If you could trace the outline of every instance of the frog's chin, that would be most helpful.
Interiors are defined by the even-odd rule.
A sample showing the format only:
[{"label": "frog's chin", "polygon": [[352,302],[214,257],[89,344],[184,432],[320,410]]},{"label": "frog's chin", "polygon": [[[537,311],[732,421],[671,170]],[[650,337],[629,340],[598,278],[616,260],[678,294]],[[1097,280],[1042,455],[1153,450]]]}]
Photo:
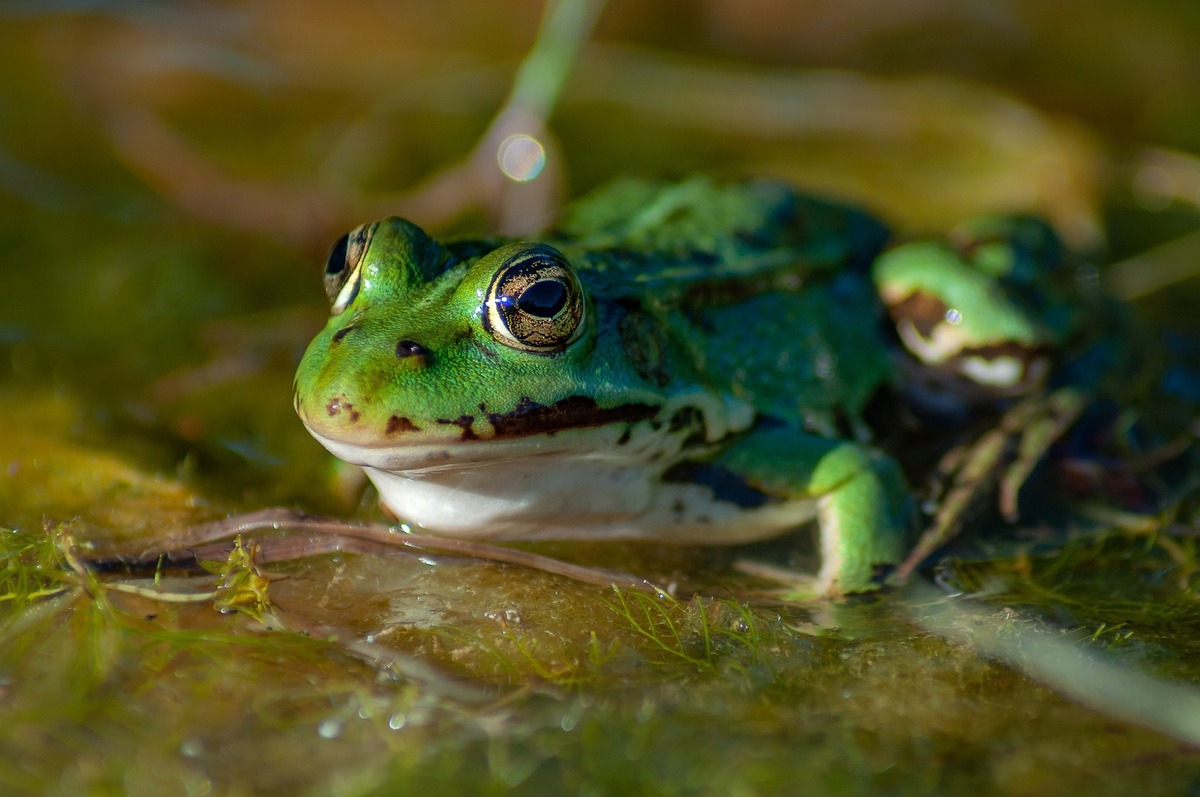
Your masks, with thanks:
[{"label": "frog's chin", "polygon": [[420,472],[386,472],[367,467],[365,471],[378,490],[381,502],[398,518],[417,529],[438,535],[499,541],[639,539],[676,544],[705,544],[728,545],[768,538],[797,527],[814,516],[815,502],[807,499],[770,503],[751,509],[719,498],[709,486],[663,480],[658,463],[625,464],[596,458],[565,458],[551,466],[529,459],[506,462],[501,466],[450,469]]}]

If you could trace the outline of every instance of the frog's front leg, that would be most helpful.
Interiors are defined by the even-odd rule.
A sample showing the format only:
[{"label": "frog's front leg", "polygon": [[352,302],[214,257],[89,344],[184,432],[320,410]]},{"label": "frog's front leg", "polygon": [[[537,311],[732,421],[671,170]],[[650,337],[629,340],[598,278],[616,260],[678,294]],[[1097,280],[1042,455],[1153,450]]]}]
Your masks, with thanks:
[{"label": "frog's front leg", "polygon": [[826,438],[791,429],[761,428],[722,452],[713,464],[737,473],[746,484],[776,502],[815,502],[818,523],[821,564],[815,583],[810,585],[817,594],[831,596],[870,590],[879,586],[881,570],[904,559],[911,531],[912,503],[897,463],[871,447],[851,441]]}]

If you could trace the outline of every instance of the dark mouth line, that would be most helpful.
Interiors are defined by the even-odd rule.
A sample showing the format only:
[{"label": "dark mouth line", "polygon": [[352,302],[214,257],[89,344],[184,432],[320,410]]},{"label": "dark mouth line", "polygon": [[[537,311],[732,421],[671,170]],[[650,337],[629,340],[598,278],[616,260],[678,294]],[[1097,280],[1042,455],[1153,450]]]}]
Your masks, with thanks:
[{"label": "dark mouth line", "polygon": [[543,435],[551,435],[567,430],[598,427],[614,423],[625,423],[654,418],[661,407],[643,403],[630,403],[602,409],[591,397],[575,395],[550,404],[542,404],[523,396],[512,411],[501,413],[482,413],[493,429],[493,436],[482,438],[472,429],[477,417],[473,415],[437,419],[436,423],[445,426],[458,426],[461,430],[461,441],[509,439]]},{"label": "dark mouth line", "polygon": [[566,398],[549,405],[544,405],[523,397],[512,411],[505,413],[494,413],[486,415],[498,438],[510,438],[553,433],[570,429],[595,427],[614,423],[629,422],[653,418],[660,410],[659,406],[642,403],[630,403],[602,409],[593,398],[578,395]]},{"label": "dark mouth line", "polygon": [[[552,404],[542,404],[523,396],[514,409],[503,413],[482,413],[493,430],[493,435],[485,437],[476,434],[473,428],[477,416],[473,415],[436,419],[435,423],[442,426],[452,426],[460,428],[459,441],[477,441],[481,443],[538,436],[547,436],[574,429],[593,428],[611,424],[630,423],[655,418],[661,410],[661,406],[635,402],[604,408],[590,397],[577,395],[560,400]],[[421,429],[409,419],[393,413],[389,418],[384,434],[380,434],[378,442],[355,442],[320,432],[319,436],[340,442],[365,448],[387,448],[394,444],[401,444],[398,440]]]}]

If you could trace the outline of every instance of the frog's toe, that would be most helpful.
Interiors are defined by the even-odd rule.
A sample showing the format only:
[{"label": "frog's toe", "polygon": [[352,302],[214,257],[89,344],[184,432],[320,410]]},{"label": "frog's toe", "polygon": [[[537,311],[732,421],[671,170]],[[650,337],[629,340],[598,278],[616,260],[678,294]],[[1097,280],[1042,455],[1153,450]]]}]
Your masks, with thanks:
[{"label": "frog's toe", "polygon": [[936,484],[930,491],[935,497],[935,510],[931,521],[893,576],[894,583],[902,583],[928,558],[957,535],[967,520],[991,499],[1005,522],[1014,523],[1019,519],[1018,497],[1021,489],[1051,448],[1078,419],[1090,400],[1088,395],[1072,388],[1062,388],[1048,395],[1033,397],[1018,403],[1001,418],[995,427],[969,445],[957,447],[946,454],[937,468]]},{"label": "frog's toe", "polygon": [[998,506],[1004,519],[1012,524],[1018,520],[1018,494],[1036,467],[1043,459],[1049,450],[1079,418],[1087,404],[1087,394],[1072,388],[1062,388],[1038,401],[1035,414],[1022,428],[1008,431],[1017,438],[1016,453],[999,478]]},{"label": "frog's toe", "polygon": [[828,586],[815,576],[775,565],[753,560],[739,560],[733,565],[738,571],[775,585],[763,591],[767,596],[791,604],[804,604],[817,603],[841,596],[839,591],[829,593]]},{"label": "frog's toe", "polygon": [[822,573],[815,575],[768,563],[759,560],[739,559],[733,565],[741,573],[779,585],[767,591],[773,598],[792,604],[818,603],[844,597],[849,594],[873,591],[882,587],[880,583],[861,585],[853,589],[846,589],[838,581],[835,573]]}]

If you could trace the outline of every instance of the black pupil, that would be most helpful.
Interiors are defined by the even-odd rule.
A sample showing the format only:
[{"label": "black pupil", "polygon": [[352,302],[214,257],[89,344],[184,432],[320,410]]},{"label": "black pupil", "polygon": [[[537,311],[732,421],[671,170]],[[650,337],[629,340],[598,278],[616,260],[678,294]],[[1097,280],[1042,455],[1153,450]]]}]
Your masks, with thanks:
[{"label": "black pupil", "polygon": [[532,316],[543,318],[552,318],[564,307],[567,301],[567,290],[563,283],[556,280],[547,279],[538,281],[531,285],[521,294],[516,303],[520,310]]},{"label": "black pupil", "polygon": [[335,243],[331,249],[328,257],[325,271],[326,275],[332,276],[340,274],[346,267],[349,235],[348,233],[341,236]]}]

